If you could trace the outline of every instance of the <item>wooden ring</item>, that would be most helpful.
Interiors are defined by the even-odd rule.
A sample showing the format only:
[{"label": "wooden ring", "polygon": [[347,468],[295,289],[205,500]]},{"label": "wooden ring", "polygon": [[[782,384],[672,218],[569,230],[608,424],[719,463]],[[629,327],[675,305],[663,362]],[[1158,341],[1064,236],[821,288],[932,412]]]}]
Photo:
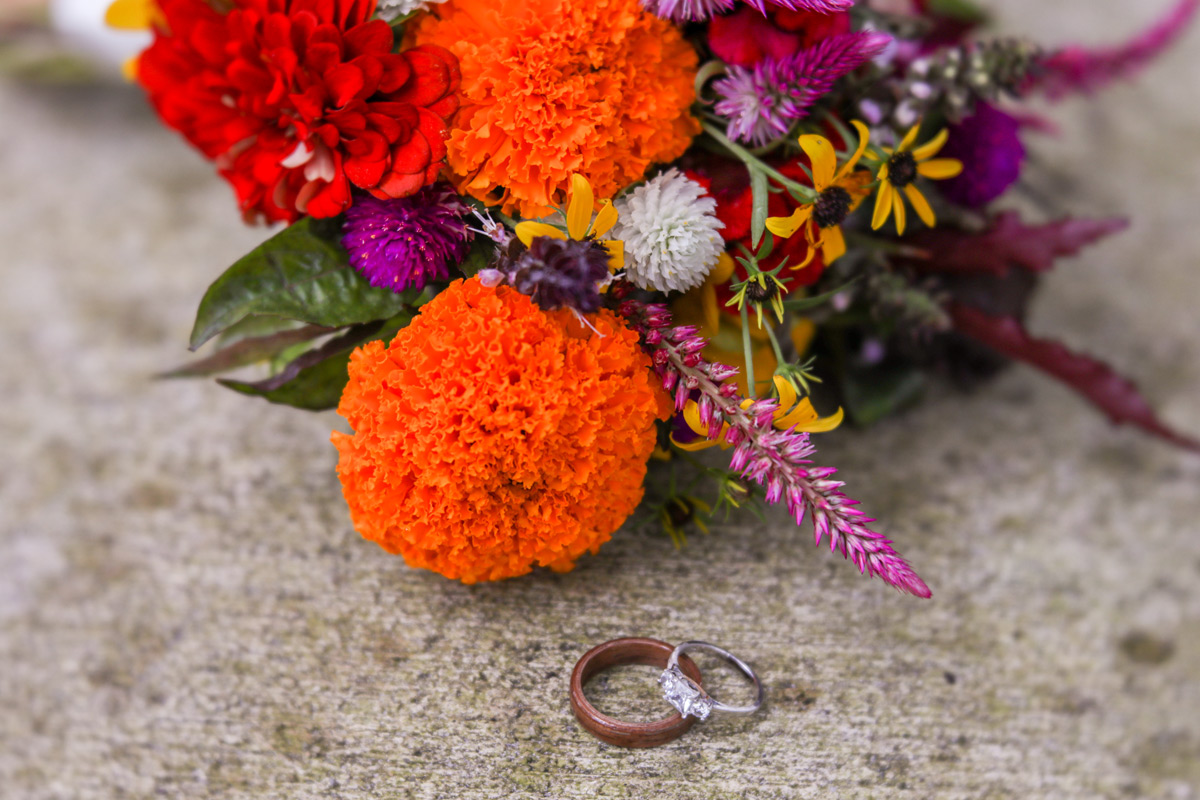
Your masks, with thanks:
[{"label": "wooden ring", "polygon": [[[677,712],[669,717],[653,723],[632,723],[619,721],[601,713],[584,697],[583,686],[595,675],[614,666],[635,664],[653,666],[664,670],[674,649],[673,645],[652,638],[621,638],[598,645],[583,655],[573,669],[570,684],[571,709],[582,726],[596,737],[610,744],[626,747],[645,748],[661,745],[677,738],[690,729],[696,721],[695,717],[683,717]],[[697,684],[701,684],[701,675],[694,662],[685,655],[680,655],[678,667]]]}]

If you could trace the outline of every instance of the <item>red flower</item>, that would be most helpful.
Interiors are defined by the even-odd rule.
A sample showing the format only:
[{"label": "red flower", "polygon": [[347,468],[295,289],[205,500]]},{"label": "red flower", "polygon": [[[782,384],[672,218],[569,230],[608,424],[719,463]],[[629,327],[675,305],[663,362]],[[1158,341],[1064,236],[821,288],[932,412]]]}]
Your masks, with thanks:
[{"label": "red flower", "polygon": [[795,11],[772,5],[768,17],[764,17],[757,9],[744,5],[732,14],[714,17],[709,24],[708,43],[714,54],[728,64],[748,67],[765,58],[782,59],[832,36],[849,32],[851,28],[850,15],[845,12],[826,14],[810,11]]},{"label": "red flower", "polygon": [[[748,172],[740,162],[708,156],[702,165],[698,164],[685,174],[700,183],[717,202],[716,216],[726,225],[721,233],[727,243],[738,243],[752,251],[751,218],[753,201]],[[771,254],[759,264],[761,268],[770,271],[785,261],[790,265],[802,264],[809,249],[803,236],[794,236],[787,239],[776,238]],[[789,288],[813,285],[819,278],[826,267],[819,251],[810,265],[798,270],[785,269],[779,277],[788,281]],[[799,204],[786,192],[775,192],[768,197],[768,216],[790,216]],[[774,165],[781,174],[805,185],[812,184],[800,163],[807,164],[807,159],[802,158]],[[722,302],[728,299],[719,287],[718,295]],[[735,246],[730,251],[737,255],[741,251]],[[739,275],[744,277],[739,267]]]},{"label": "red flower", "polygon": [[246,218],[293,221],[302,215],[333,217],[351,205],[351,183],[382,198],[408,196],[436,179],[445,155],[446,119],[457,109],[460,74],[456,58],[443,48],[428,45],[393,54],[393,31],[386,22],[370,19],[376,0],[232,0],[229,13],[218,12],[204,0],[157,0],[164,22],[138,63],[138,77],[162,119],[218,164],[219,172],[233,185]]}]

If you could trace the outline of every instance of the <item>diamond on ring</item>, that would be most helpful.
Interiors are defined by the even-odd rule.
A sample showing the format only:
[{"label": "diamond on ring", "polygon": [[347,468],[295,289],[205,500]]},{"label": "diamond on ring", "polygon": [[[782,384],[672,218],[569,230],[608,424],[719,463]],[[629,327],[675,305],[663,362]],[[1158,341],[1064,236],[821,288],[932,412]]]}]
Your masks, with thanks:
[{"label": "diamond on ring", "polygon": [[710,698],[676,666],[671,666],[660,675],[658,682],[663,688],[665,699],[685,718],[690,715],[702,721],[707,719],[713,707],[714,701]]}]

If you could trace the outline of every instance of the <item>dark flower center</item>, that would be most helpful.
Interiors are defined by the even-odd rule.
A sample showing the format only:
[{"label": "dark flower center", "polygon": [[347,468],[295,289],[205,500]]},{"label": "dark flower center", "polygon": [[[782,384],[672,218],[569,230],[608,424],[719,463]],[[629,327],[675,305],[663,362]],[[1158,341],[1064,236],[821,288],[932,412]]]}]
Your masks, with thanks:
[{"label": "dark flower center", "polygon": [[841,224],[849,213],[852,199],[848,191],[838,186],[833,186],[826,189],[819,194],[814,204],[813,218],[819,228],[829,228]]},{"label": "dark flower center", "polygon": [[695,515],[695,507],[687,498],[677,497],[669,504],[667,513],[672,523],[677,527],[681,527],[691,521]]},{"label": "dark flower center", "polygon": [[753,303],[760,304],[768,302],[778,294],[778,287],[774,281],[769,280],[765,282],[765,286],[757,281],[752,281],[746,286],[745,297]]},{"label": "dark flower center", "polygon": [[887,180],[895,187],[902,188],[912,183],[917,176],[917,163],[911,152],[901,151],[892,155],[888,162],[888,173]]}]

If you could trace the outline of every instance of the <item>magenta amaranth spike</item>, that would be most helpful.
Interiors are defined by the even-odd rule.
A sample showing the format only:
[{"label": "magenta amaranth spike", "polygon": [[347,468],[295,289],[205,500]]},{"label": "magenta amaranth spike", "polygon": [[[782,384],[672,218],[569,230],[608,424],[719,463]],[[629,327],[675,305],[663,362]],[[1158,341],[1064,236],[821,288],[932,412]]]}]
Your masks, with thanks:
[{"label": "magenta amaranth spike", "polygon": [[1091,49],[1080,46],[1070,46],[1049,54],[1039,61],[1033,78],[1026,90],[1039,90],[1056,99],[1074,92],[1092,93],[1118,80],[1130,77],[1159,55],[1178,39],[1200,9],[1200,0],[1180,0],[1171,11],[1155,24],[1131,40],[1116,47]]}]

